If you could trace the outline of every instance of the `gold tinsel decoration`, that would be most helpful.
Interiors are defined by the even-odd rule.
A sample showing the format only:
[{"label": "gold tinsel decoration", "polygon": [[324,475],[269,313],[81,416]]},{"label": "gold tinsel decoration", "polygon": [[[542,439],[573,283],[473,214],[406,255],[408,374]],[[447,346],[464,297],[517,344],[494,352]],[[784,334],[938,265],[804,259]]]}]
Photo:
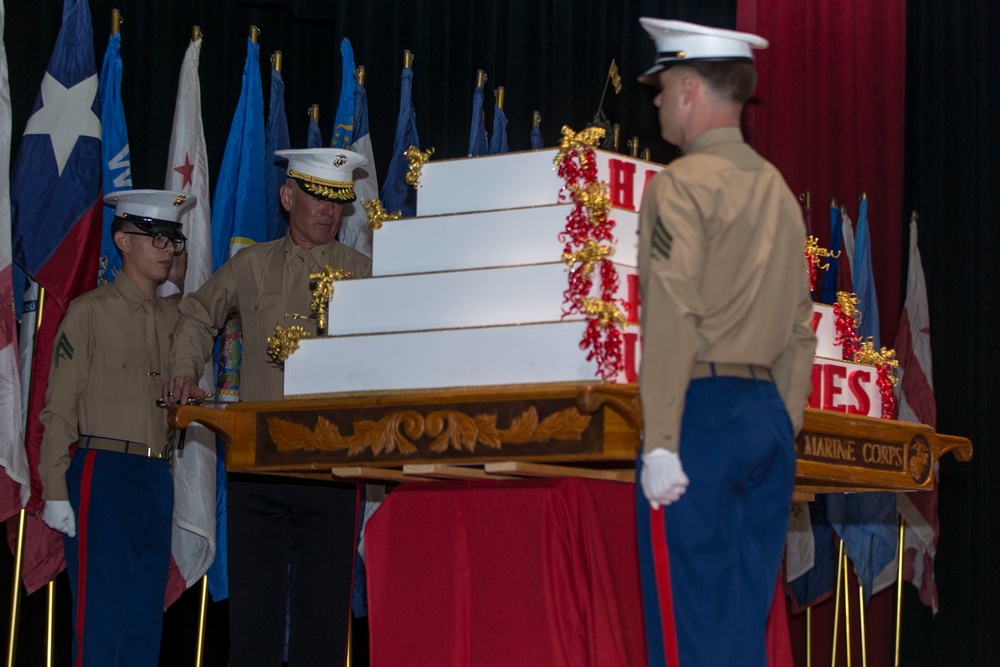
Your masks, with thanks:
[{"label": "gold tinsel decoration", "polygon": [[810,235],[804,239],[805,252],[815,266],[820,269],[825,270],[829,269],[829,263],[820,263],[827,258],[839,258],[841,251],[831,252],[829,249],[819,246],[818,238]]},{"label": "gold tinsel decoration", "polygon": [[275,332],[273,336],[269,336],[267,340],[267,351],[269,356],[278,364],[283,364],[292,353],[298,349],[300,340],[312,337],[302,326],[294,325],[286,329],[279,324],[275,325]]},{"label": "gold tinsel decoration", "polygon": [[369,230],[381,229],[385,221],[390,220],[397,220],[401,218],[401,212],[388,213],[385,209],[381,201],[377,199],[364,199],[362,205],[366,214],[366,219],[365,228]]},{"label": "gold tinsel decoration", "polygon": [[587,128],[577,133],[567,126],[563,126],[561,130],[562,136],[560,143],[560,149],[554,160],[555,165],[560,165],[568,153],[574,150],[578,153],[582,167],[586,165],[587,161],[585,153],[587,149],[597,148],[600,142],[605,137],[605,129],[593,126]]},{"label": "gold tinsel decoration", "polygon": [[[883,346],[879,352],[874,351],[874,342],[869,340],[861,343],[860,347],[855,353],[853,361],[857,363],[879,367],[887,364],[892,370],[898,368],[898,361],[895,357],[895,351]],[[893,373],[889,373],[888,377],[894,386],[897,382],[897,378]]]},{"label": "gold tinsel decoration", "polygon": [[562,259],[564,263],[571,267],[575,264],[582,263],[581,274],[584,278],[589,280],[593,272],[594,266],[603,259],[614,254],[614,248],[607,246],[598,244],[597,241],[591,238],[586,240],[585,247],[578,251],[570,253],[564,253]]},{"label": "gold tinsel decoration", "polygon": [[407,159],[409,163],[409,169],[405,179],[406,183],[415,188],[420,188],[419,181],[423,166],[434,152],[434,148],[431,148],[426,151],[422,151],[416,146],[411,146],[404,151],[404,155]]},{"label": "gold tinsel decoration", "polygon": [[327,264],[322,271],[310,274],[310,283],[312,287],[312,298],[310,306],[317,319],[317,331],[320,336],[326,333],[328,303],[334,291],[333,284],[336,280],[354,277],[348,271],[332,268]]},{"label": "gold tinsel decoration", "polygon": [[853,320],[856,328],[860,325],[861,319],[861,312],[857,307],[860,302],[859,298],[853,293],[841,291],[837,293],[837,302],[841,310],[845,315]]},{"label": "gold tinsel decoration", "polygon": [[613,322],[622,328],[627,328],[627,321],[625,316],[617,305],[613,302],[607,301],[598,298],[584,297],[581,303],[581,309],[588,315],[596,318],[601,327],[606,327]]},{"label": "gold tinsel decoration", "polygon": [[606,220],[611,204],[610,190],[607,181],[596,181],[583,186],[576,184],[570,184],[569,188],[573,194],[573,201],[583,205],[587,210],[589,223],[594,227],[598,227]]}]

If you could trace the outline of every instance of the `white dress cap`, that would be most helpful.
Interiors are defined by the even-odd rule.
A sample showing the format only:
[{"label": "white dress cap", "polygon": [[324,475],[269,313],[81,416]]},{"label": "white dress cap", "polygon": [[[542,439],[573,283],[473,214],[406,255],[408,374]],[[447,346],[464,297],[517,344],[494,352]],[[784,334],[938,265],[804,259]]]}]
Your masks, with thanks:
[{"label": "white dress cap", "polygon": [[310,149],[277,150],[274,155],[288,159],[287,176],[296,180],[305,191],[315,197],[336,202],[355,202],[353,170],[368,164],[367,158],[355,152],[339,148],[312,148]]},{"label": "white dress cap", "polygon": [[682,21],[642,17],[639,22],[656,44],[657,55],[655,64],[638,78],[641,83],[656,83],[655,75],[673,65],[693,61],[713,61],[717,62],[738,61],[753,62],[752,50],[767,48],[769,41],[757,35],[695,24]]},{"label": "white dress cap", "polygon": [[115,207],[115,216],[129,221],[143,229],[151,225],[157,227],[167,226],[179,229],[181,215],[197,203],[197,197],[191,194],[177,191],[153,190],[126,190],[110,194],[104,197],[104,204]]}]

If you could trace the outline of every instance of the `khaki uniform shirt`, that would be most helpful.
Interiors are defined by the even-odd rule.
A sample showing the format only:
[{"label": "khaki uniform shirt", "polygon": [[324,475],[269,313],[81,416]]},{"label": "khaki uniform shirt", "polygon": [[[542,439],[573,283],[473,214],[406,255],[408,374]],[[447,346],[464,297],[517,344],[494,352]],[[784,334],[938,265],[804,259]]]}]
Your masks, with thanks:
[{"label": "khaki uniform shirt", "polygon": [[799,205],[778,171],[745,143],[739,128],[709,130],[692,140],[685,155],[653,177],[645,190],[640,213],[639,263],[643,346],[639,382],[644,422],[644,451],[660,448],[678,452],[685,398],[695,361],[762,365],[770,369],[796,434],[800,428],[810,389],[812,359],[815,349],[807,269],[803,243],[805,231]]},{"label": "khaki uniform shirt", "polygon": [[218,270],[199,290],[183,299],[179,307],[181,315],[175,332],[172,359],[171,377],[184,376],[199,378],[212,350],[213,340],[232,309],[239,310],[242,327],[242,348],[240,382],[240,401],[267,401],[283,399],[283,368],[271,360],[267,353],[267,338],[274,334],[276,323],[287,328],[298,324],[315,336],[315,320],[297,319],[292,315],[308,316],[311,312],[310,305],[309,273],[320,271],[325,266],[348,271],[356,278],[371,276],[371,259],[335,241],[306,251],[299,248],[287,236],[281,239],[244,248]]},{"label": "khaki uniform shirt", "polygon": [[[155,452],[163,452],[171,434],[167,421],[167,410],[155,406],[166,377],[164,368],[150,368],[150,356],[147,346],[146,313],[142,305],[146,299],[128,276],[120,272],[112,283],[103,285],[74,299],[56,334],[44,409],[39,416],[45,430],[40,450],[39,472],[43,488],[42,497],[48,500],[68,500],[65,474],[71,459],[68,448],[83,435],[87,435],[143,443]],[[153,303],[160,357],[165,367],[168,358],[171,334],[178,319],[176,306],[154,296]],[[150,422],[161,436],[157,442],[147,443],[147,426]]]}]

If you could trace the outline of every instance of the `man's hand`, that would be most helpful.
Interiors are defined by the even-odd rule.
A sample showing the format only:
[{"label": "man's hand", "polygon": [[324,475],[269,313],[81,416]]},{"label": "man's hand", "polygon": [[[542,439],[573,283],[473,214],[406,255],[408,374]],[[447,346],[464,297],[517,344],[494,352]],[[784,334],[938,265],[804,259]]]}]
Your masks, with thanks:
[{"label": "man's hand", "polygon": [[68,500],[46,500],[41,517],[44,523],[54,530],[65,534],[71,537],[76,537],[76,527],[75,514]]},{"label": "man's hand", "polygon": [[657,448],[642,456],[643,465],[640,482],[645,496],[649,502],[652,509],[656,510],[677,501],[684,493],[688,487],[689,481],[683,470],[678,454],[662,448]]},{"label": "man's hand", "polygon": [[179,404],[186,405],[189,398],[193,397],[200,398],[205,396],[205,391],[199,387],[196,381],[189,376],[178,376],[173,378],[164,384],[162,396],[164,403],[169,407]]}]

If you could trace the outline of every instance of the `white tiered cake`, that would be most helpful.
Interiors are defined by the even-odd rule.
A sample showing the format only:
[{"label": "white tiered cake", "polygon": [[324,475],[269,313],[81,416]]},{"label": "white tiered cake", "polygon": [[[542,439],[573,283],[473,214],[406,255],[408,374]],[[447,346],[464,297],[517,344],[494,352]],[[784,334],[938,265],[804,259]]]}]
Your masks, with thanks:
[{"label": "white tiered cake", "polygon": [[[302,341],[301,346],[285,363],[285,396],[292,397],[347,392],[548,383],[599,380],[596,365],[579,346],[587,324],[583,316],[562,317],[563,293],[567,288],[567,268],[562,262],[563,244],[559,238],[572,205],[558,201],[562,183],[552,164],[558,150],[552,149],[485,157],[428,162],[423,168],[415,218],[387,222],[375,232],[372,279],[338,281],[330,303],[328,337]],[[596,150],[598,180],[609,182],[616,239],[614,261],[621,280],[616,297],[626,304],[626,313],[633,324],[624,331],[627,365],[617,381],[635,381],[635,349],[638,338],[637,211],[645,183],[661,166],[609,152]]]},{"label": "white tiered cake", "polygon": [[[359,392],[600,381],[597,366],[580,346],[587,325],[583,315],[563,316],[563,294],[567,288],[567,267],[562,263],[563,241],[559,239],[573,204],[558,201],[563,184],[553,167],[556,148],[486,157],[435,161],[424,164],[415,218],[387,221],[375,232],[372,279],[336,281],[329,308],[328,337],[304,340],[285,363],[285,394],[288,398]],[[630,326],[623,331],[625,369],[615,379],[619,382],[636,382],[638,358],[637,210],[646,183],[662,166],[613,153],[596,150],[597,180],[608,182],[612,207],[608,215],[616,222],[613,260],[621,280],[616,297],[623,302]],[[843,361],[831,306],[815,304],[813,324],[818,338],[810,407],[874,416],[882,416],[876,368]]]}]

